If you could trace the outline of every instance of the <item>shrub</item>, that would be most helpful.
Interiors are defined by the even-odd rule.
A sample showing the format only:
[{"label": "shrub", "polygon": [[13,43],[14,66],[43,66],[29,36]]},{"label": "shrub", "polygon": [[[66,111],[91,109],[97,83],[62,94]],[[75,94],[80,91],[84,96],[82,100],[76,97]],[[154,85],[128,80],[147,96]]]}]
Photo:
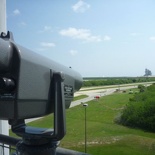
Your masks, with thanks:
[{"label": "shrub", "polygon": [[124,125],[136,128],[140,128],[146,130],[152,131],[155,132],[155,85],[150,85],[143,93],[139,93],[135,94],[133,98],[131,98],[129,102],[126,106],[122,112],[122,114],[120,118],[119,123],[123,124]]},{"label": "shrub", "polygon": [[146,87],[143,85],[138,85],[138,90],[139,88],[140,92],[144,92]]}]

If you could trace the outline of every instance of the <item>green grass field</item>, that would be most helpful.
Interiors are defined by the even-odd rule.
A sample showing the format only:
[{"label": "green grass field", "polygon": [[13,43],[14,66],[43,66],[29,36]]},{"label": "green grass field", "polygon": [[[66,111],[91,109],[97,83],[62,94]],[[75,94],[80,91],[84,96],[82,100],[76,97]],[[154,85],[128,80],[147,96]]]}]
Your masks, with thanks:
[{"label": "green grass field", "polygon": [[79,100],[85,98],[89,96],[86,95],[82,95],[74,97],[73,101]]},{"label": "green grass field", "polygon": [[[102,97],[98,100],[99,101],[95,100],[88,102],[87,113],[87,153],[94,155],[134,155],[155,155],[155,134],[147,132],[137,129],[133,129],[123,126],[116,124],[114,120],[120,113],[122,109],[128,101],[128,99],[134,94],[130,94],[128,93],[117,93],[107,96]],[[63,140],[61,141],[60,146],[61,147],[72,149],[79,151],[84,152],[84,142],[85,138],[84,131],[85,115],[85,111],[84,106],[80,105],[73,108],[66,110],[67,133]],[[47,127],[51,127],[52,122],[51,120],[52,114],[42,119],[29,123],[29,125],[34,126]]]}]

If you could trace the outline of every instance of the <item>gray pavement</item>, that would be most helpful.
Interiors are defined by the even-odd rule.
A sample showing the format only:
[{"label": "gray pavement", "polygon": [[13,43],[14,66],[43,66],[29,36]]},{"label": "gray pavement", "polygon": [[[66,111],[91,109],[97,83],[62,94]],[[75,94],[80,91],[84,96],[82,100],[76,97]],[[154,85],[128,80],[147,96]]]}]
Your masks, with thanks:
[{"label": "gray pavement", "polygon": [[116,89],[117,88],[113,89],[115,88],[111,89],[103,89],[95,90],[81,91],[78,93],[75,94],[78,95],[76,94],[83,95],[88,95],[88,97],[86,98],[71,102],[70,108],[81,104],[82,103],[86,103],[87,102],[95,99],[95,96],[100,96],[98,97],[109,95],[113,93]]},{"label": "gray pavement", "polygon": [[[81,104],[81,103],[85,103],[94,99],[95,96],[101,96],[99,97],[109,95],[115,92],[117,88],[118,89],[123,90],[134,88],[138,87],[136,86],[138,85],[130,85],[126,84],[128,85],[120,85],[113,87],[115,86],[111,87],[113,86],[109,87],[110,86],[99,87],[93,87],[96,89],[92,90],[94,88],[89,88],[83,89],[75,93],[75,96],[86,95],[89,97],[82,99],[75,101],[74,101],[71,103],[70,108]],[[99,89],[96,88],[101,88]]]},{"label": "gray pavement", "polygon": [[[75,106],[82,104],[80,103],[85,103],[89,101],[94,100],[95,95],[96,96],[101,96],[99,97],[109,95],[115,92],[117,88],[118,89],[119,88],[120,90],[124,90],[133,88],[137,87],[137,85],[133,86],[135,85],[130,85],[126,84],[128,85],[124,85],[120,86],[122,85],[116,86],[115,89],[113,85],[113,87],[111,86],[112,87],[107,86],[101,87],[99,88],[101,89],[95,89],[100,87],[84,88],[86,89],[83,88],[82,90],[81,90],[75,93],[75,96],[86,95],[89,97],[85,98],[75,101],[71,102],[70,108],[74,107]],[[26,120],[26,123],[33,121],[37,119],[41,119],[39,118],[33,118],[35,119],[30,119]],[[94,90],[91,89],[95,88],[94,89]]]}]

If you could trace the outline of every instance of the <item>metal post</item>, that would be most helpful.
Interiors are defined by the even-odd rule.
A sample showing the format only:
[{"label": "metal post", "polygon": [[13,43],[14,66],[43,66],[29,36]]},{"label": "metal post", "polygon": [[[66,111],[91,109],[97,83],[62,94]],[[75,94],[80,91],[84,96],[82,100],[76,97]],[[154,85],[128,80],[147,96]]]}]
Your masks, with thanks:
[{"label": "metal post", "polygon": [[[6,0],[0,0],[0,33],[3,32],[7,33],[5,32],[7,31],[6,24]],[[9,133],[9,126],[7,121],[0,120],[0,133],[3,134],[8,135]],[[4,154],[6,155],[9,155],[9,151],[8,149],[4,149]],[[3,149],[1,147],[0,150],[0,154],[3,154],[2,151],[3,153]]]},{"label": "metal post", "polygon": [[0,0],[0,32],[5,32],[5,34],[7,30],[5,29],[7,29],[6,26],[6,0]]},{"label": "metal post", "polygon": [[83,104],[83,105],[85,108],[85,153],[87,153],[87,121],[86,108],[88,105],[89,104]]}]

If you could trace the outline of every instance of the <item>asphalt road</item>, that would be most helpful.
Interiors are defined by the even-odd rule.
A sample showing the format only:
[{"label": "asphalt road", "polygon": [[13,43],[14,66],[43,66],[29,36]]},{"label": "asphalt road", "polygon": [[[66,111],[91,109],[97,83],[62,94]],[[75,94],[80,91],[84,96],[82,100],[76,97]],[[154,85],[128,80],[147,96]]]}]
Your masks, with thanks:
[{"label": "asphalt road", "polygon": [[[74,96],[85,95],[89,96],[87,97],[86,98],[71,102],[70,108],[71,108],[78,105],[82,104],[95,99],[94,97],[96,96],[100,96],[98,97],[109,95],[115,92],[117,88],[118,89],[123,90],[134,88],[135,88],[140,84],[146,85],[150,85],[151,83],[151,82],[149,83],[140,83],[133,85],[129,84],[123,85],[119,85],[114,88],[114,86],[109,86],[99,87],[83,88],[79,91],[74,94]],[[41,119],[39,118],[35,118],[33,119],[26,119],[26,123],[33,121],[37,119]]]},{"label": "asphalt road", "polygon": [[86,95],[89,97],[75,101],[72,102],[70,108],[81,104],[81,103],[85,103],[89,101],[94,100],[96,96],[100,96],[99,97],[111,94],[117,89],[105,89],[107,90],[103,89],[99,89],[101,90],[92,90],[84,91],[80,91],[74,95]]},{"label": "asphalt road", "polygon": [[85,103],[94,99],[95,99],[96,96],[100,96],[98,97],[109,95],[115,92],[117,88],[118,89],[123,90],[134,88],[138,87],[136,86],[131,85],[133,86],[126,85],[128,86],[122,86],[122,87],[120,86],[113,88],[106,87],[102,89],[97,89],[93,90],[91,89],[87,89],[79,91],[76,93],[75,92],[75,96],[83,95],[87,95],[89,97],[75,101],[72,102],[70,108],[81,104],[81,103]]}]

